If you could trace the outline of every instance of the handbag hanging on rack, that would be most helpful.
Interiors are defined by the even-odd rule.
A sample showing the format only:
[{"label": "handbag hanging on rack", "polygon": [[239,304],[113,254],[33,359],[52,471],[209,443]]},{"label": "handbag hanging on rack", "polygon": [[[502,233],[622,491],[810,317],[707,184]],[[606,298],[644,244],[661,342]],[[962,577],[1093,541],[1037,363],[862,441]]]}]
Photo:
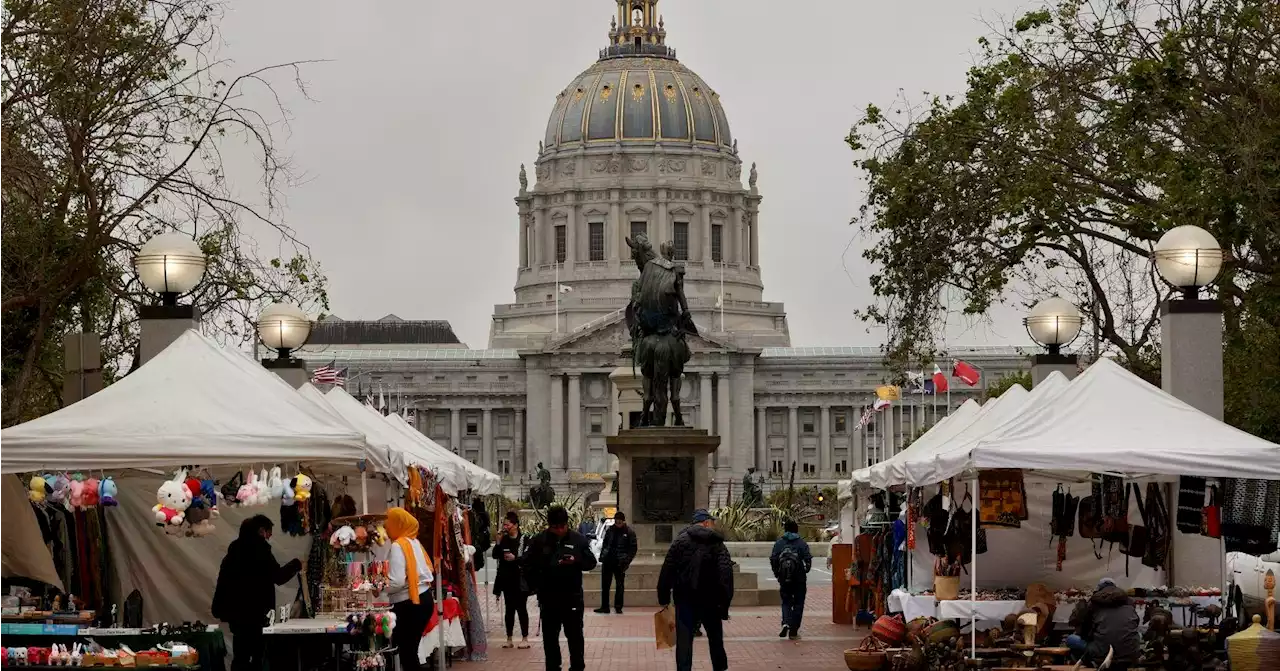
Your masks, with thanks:
[{"label": "handbag hanging on rack", "polygon": [[1219,498],[1218,486],[1216,484],[1209,487],[1209,504],[1203,507],[1201,527],[1201,534],[1211,538],[1221,538],[1221,508]]}]

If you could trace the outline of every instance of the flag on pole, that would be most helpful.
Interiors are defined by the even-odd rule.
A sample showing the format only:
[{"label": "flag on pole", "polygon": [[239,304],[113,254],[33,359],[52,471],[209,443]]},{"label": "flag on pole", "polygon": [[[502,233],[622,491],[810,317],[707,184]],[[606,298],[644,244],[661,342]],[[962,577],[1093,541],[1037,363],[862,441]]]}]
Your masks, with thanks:
[{"label": "flag on pole", "polygon": [[345,384],[347,368],[339,369],[335,368],[336,360],[326,365],[318,367],[313,373],[311,379],[311,384],[329,384],[341,386]]},{"label": "flag on pole", "polygon": [[885,401],[896,401],[901,400],[901,390],[898,386],[892,385],[882,385],[876,388],[876,394],[879,399]]},{"label": "flag on pole", "polygon": [[949,390],[949,382],[946,375],[942,371],[935,363],[935,369],[933,373],[931,381],[933,381],[934,393],[941,393]]},{"label": "flag on pole", "polygon": [[379,386],[378,405],[377,409],[383,414],[386,415],[387,413],[387,407],[384,393],[381,386]]},{"label": "flag on pole", "polygon": [[979,371],[973,366],[962,361],[956,360],[953,366],[952,375],[958,378],[970,387],[976,386],[979,382],[981,378]]}]

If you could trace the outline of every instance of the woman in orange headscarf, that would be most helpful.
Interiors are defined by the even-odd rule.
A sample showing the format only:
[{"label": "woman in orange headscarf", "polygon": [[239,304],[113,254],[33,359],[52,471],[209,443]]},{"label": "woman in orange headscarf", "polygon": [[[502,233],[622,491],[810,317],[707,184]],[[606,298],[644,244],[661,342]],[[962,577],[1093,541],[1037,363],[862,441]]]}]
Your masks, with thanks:
[{"label": "woman in orange headscarf", "polygon": [[397,619],[391,640],[397,648],[401,669],[405,671],[419,671],[418,647],[431,613],[433,572],[431,563],[417,537],[418,523],[415,517],[403,508],[395,507],[389,509],[384,527],[393,542],[389,552],[388,598]]}]

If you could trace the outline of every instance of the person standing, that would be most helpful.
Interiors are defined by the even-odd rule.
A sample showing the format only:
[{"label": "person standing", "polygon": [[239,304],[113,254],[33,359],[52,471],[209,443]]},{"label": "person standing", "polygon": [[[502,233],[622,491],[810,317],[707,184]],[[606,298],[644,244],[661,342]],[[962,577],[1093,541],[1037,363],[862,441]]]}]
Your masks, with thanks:
[{"label": "person standing", "polygon": [[617,614],[623,613],[625,588],[624,583],[626,571],[638,552],[637,534],[627,525],[625,514],[620,511],[615,514],[613,525],[609,526],[604,533],[600,559],[601,571],[601,607],[594,612],[605,614],[609,613],[609,597],[611,581],[616,580],[616,593],[614,599],[614,609]]},{"label": "person standing", "polygon": [[560,671],[562,662],[559,638],[562,629],[569,648],[569,671],[585,671],[584,653],[583,612],[584,608],[583,573],[591,570],[598,564],[585,536],[568,528],[568,512],[562,506],[551,506],[547,513],[547,529],[531,540],[522,563],[528,577],[535,586],[540,610],[546,671]]},{"label": "person standing", "polygon": [[784,524],[784,534],[776,541],[771,553],[770,562],[772,571],[779,584],[781,603],[781,615],[782,627],[778,638],[788,637],[792,640],[799,640],[807,589],[807,573],[812,569],[812,555],[807,543],[800,537],[798,524],[793,520],[787,520]]},{"label": "person standing", "polygon": [[228,624],[233,638],[232,671],[256,671],[265,668],[265,640],[263,631],[266,625],[268,613],[275,609],[275,587],[284,584],[298,574],[303,564],[296,557],[281,567],[274,557],[270,544],[274,523],[264,515],[255,515],[241,522],[238,539],[232,541],[220,566],[211,609],[214,617]]},{"label": "person standing", "polygon": [[419,645],[433,608],[432,583],[434,578],[432,565],[417,537],[419,526],[417,519],[404,508],[395,507],[388,509],[384,527],[392,543],[388,556],[388,600],[396,620],[391,642],[396,646],[401,671],[420,671],[418,651]]},{"label": "person standing", "polygon": [[529,619],[526,605],[528,592],[528,588],[520,562],[527,549],[526,537],[520,530],[518,513],[509,510],[503,524],[503,532],[493,550],[493,557],[498,563],[494,586],[494,595],[504,601],[506,641],[502,648],[513,648],[513,634],[515,621],[518,615],[521,633],[520,649],[526,649],[530,647],[528,640]]},{"label": "person standing", "polygon": [[704,509],[694,511],[692,525],[681,531],[669,548],[660,572],[658,584],[658,601],[663,608],[669,607],[674,597],[676,628],[676,671],[692,671],[693,640],[699,625],[705,630],[713,671],[725,671],[728,667],[723,638],[723,622],[729,618],[729,609],[734,593],[732,560],[724,542],[724,537],[713,528],[715,518]]}]

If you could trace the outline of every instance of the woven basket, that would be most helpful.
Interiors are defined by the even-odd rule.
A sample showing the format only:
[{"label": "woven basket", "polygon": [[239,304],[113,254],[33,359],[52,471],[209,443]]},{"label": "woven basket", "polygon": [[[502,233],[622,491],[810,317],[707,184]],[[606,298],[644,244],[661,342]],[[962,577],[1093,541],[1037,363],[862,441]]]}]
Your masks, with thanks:
[{"label": "woven basket", "polygon": [[934,576],[934,585],[935,597],[937,601],[954,600],[958,598],[960,587],[960,576]]},{"label": "woven basket", "polygon": [[858,648],[845,650],[844,655],[846,666],[851,671],[880,671],[886,664],[886,654],[881,643],[872,637],[866,637]]},{"label": "woven basket", "polygon": [[1262,627],[1260,617],[1255,615],[1251,627],[1228,638],[1226,644],[1232,671],[1267,671],[1280,668],[1280,635]]},{"label": "woven basket", "polygon": [[901,615],[894,616],[886,615],[879,618],[872,627],[871,635],[888,646],[895,646],[900,644],[906,639],[906,625]]}]

